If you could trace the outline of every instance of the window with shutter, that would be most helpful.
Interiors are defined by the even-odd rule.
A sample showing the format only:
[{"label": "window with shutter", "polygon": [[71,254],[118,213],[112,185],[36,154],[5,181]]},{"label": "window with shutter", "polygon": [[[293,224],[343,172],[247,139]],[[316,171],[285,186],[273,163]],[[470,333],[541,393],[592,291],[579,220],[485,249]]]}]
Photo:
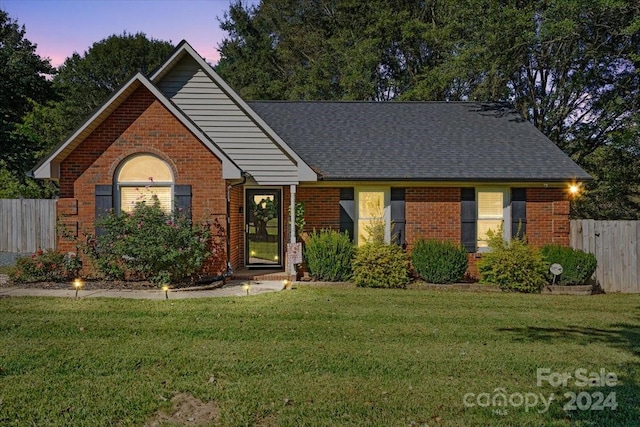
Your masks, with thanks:
[{"label": "window with shutter", "polygon": [[126,212],[131,211],[138,202],[150,202],[154,197],[158,199],[161,207],[167,212],[171,212],[173,207],[173,175],[169,166],[162,160],[152,154],[139,154],[127,158],[119,168],[115,178],[117,189],[116,193],[117,201],[117,206],[120,211]]},{"label": "window with shutter", "polygon": [[514,236],[519,228],[523,234],[526,223],[526,212],[525,189],[513,189],[510,193],[508,189],[500,187],[482,187],[480,188],[461,188],[461,242],[468,252],[486,251],[488,247],[488,238],[487,234],[489,230],[496,232],[501,229],[505,240],[509,241]]}]

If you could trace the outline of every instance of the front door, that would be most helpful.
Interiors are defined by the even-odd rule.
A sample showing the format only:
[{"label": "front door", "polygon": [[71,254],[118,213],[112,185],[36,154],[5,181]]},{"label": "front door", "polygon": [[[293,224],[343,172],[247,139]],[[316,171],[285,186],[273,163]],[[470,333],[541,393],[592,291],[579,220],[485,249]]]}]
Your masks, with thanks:
[{"label": "front door", "polygon": [[246,251],[246,266],[251,267],[282,267],[281,258],[281,189],[246,189],[245,213]]}]

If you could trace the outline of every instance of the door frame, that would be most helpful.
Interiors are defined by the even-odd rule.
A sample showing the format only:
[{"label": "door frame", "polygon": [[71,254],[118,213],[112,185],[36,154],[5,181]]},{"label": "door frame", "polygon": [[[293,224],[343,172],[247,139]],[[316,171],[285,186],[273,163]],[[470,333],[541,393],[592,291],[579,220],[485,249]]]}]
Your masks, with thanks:
[{"label": "door frame", "polygon": [[[269,268],[278,269],[282,269],[284,265],[282,261],[283,251],[283,191],[282,187],[244,186],[244,193],[244,263],[246,268],[258,268],[265,269]],[[278,216],[278,236],[277,240],[278,252],[278,263],[250,263],[250,245],[249,236],[251,224],[249,220],[250,210],[250,202],[249,197],[253,194],[258,194],[261,192],[268,194],[273,194],[277,202],[276,212]]]}]

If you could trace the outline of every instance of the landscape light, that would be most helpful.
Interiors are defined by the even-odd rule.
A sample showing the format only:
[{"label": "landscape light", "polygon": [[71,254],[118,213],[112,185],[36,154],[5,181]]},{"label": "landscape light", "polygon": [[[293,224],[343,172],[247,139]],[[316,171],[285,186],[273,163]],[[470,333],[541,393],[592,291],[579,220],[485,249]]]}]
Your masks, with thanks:
[{"label": "landscape light", "polygon": [[251,287],[250,283],[247,282],[243,284],[242,287],[246,292],[247,295],[249,295],[249,292]]},{"label": "landscape light", "polygon": [[169,286],[165,285],[162,288],[162,289],[165,293],[165,298],[168,299],[168,294]]},{"label": "landscape light", "polygon": [[75,278],[77,279],[74,279],[73,285],[75,289],[75,296],[77,299],[79,290],[82,286],[82,280],[79,278]]}]

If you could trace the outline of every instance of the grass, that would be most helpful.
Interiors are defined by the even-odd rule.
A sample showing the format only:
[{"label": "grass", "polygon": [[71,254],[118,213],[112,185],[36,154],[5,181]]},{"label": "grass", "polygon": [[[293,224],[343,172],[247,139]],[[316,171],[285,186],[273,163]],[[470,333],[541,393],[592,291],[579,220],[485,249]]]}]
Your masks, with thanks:
[{"label": "grass", "polygon": [[250,255],[252,258],[256,258],[268,261],[277,263],[278,259],[273,258],[278,255],[278,242],[260,242],[252,241],[250,244],[250,248],[251,252]]},{"label": "grass", "polygon": [[[612,295],[574,297],[444,291],[359,289],[344,287],[300,287],[296,290],[248,297],[161,301],[96,299],[0,298],[0,426],[46,425],[51,426],[142,425],[160,408],[167,408],[170,397],[184,391],[204,401],[214,400],[220,409],[219,425],[335,426],[479,425],[568,426],[635,425],[640,417],[640,295]],[[566,386],[536,385],[537,368],[549,368],[551,372],[573,372],[579,368],[597,372],[602,368],[617,375],[619,383],[614,387],[580,388],[571,379]],[[524,406],[465,407],[463,400],[468,393],[493,395],[504,389],[507,395],[533,393],[557,396],[547,412],[541,413],[542,405],[525,410]],[[566,392],[616,393],[617,410],[563,412]]]}]

